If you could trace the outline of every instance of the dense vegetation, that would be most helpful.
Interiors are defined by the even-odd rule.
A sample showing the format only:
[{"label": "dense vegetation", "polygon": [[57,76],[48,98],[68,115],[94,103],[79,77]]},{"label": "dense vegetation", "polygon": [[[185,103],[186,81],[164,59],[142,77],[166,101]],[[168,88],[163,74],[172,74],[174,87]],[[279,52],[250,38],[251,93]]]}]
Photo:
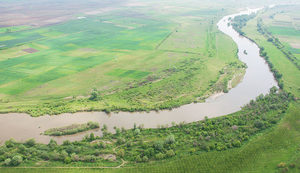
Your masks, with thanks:
[{"label": "dense vegetation", "polygon": [[[103,137],[96,137],[93,133],[89,136],[86,136],[82,141],[76,142],[65,141],[62,145],[58,145],[52,139],[48,145],[35,143],[33,139],[29,140],[24,143],[19,143],[12,140],[6,141],[4,146],[0,146],[0,160],[3,166],[16,166],[20,165],[35,166],[41,164],[48,166],[60,165],[64,163],[69,164],[82,165],[86,162],[93,163],[91,166],[107,164],[115,165],[122,158],[131,163],[146,162],[154,160],[160,160],[172,157],[182,157],[182,156],[210,151],[220,151],[238,147],[247,142],[253,136],[269,128],[278,123],[286,111],[289,103],[293,98],[290,94],[277,90],[274,86],[269,94],[265,96],[261,95],[254,101],[252,101],[239,112],[228,116],[205,120],[188,124],[182,123],[169,127],[162,126],[157,129],[144,129],[142,125],[138,126],[135,125],[132,130],[127,130],[115,128],[115,134],[109,133],[105,124],[102,128]],[[116,159],[108,161],[113,163],[106,163],[105,159],[107,155]]]},{"label": "dense vegetation", "polygon": [[248,14],[242,15],[241,15],[234,17],[231,24],[234,29],[241,35],[245,35],[245,34],[242,30],[243,27],[246,26],[247,22],[251,19],[253,19],[256,15],[254,12],[253,14],[247,15]]},{"label": "dense vegetation", "polygon": [[49,129],[44,132],[44,135],[55,136],[59,136],[75,134],[80,132],[87,131],[93,129],[99,128],[99,123],[95,122],[87,122],[89,123],[81,124],[73,124],[69,126],[57,128],[53,128]]}]

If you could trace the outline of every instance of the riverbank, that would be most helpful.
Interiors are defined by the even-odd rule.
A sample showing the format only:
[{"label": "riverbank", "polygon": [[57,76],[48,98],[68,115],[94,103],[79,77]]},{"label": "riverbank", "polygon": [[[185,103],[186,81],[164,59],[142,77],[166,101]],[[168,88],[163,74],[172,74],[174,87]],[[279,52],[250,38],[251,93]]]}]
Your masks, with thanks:
[{"label": "riverbank", "polygon": [[[56,116],[43,116],[35,118],[25,114],[2,114],[0,117],[0,123],[3,124],[0,128],[0,141],[4,142],[12,137],[18,141],[25,141],[30,138],[35,138],[37,142],[48,143],[51,138],[40,134],[50,128],[55,128],[78,123],[84,123],[90,121],[99,122],[100,126],[107,125],[110,132],[114,131],[113,127],[123,128],[128,129],[132,128],[135,124],[142,125],[146,128],[156,128],[159,126],[171,126],[173,122],[178,124],[182,122],[188,123],[203,120],[205,117],[212,118],[225,115],[239,111],[242,107],[261,94],[267,94],[270,88],[277,85],[274,78],[263,58],[259,56],[259,50],[258,46],[246,38],[242,37],[228,25],[229,19],[235,16],[235,15],[224,16],[217,25],[219,29],[235,41],[239,49],[238,55],[239,59],[247,65],[246,73],[243,80],[234,88],[227,93],[212,100],[208,98],[209,102],[185,105],[170,111],[152,111],[148,113],[144,112],[138,112],[132,113],[126,112],[112,113],[108,116],[105,112],[85,112],[70,114],[64,114]],[[80,134],[53,138],[60,144],[65,140],[73,141],[82,139],[86,133],[82,133]],[[247,14],[257,11],[257,9],[237,14],[236,15]],[[97,136],[101,135],[101,130],[93,131]],[[243,54],[243,50],[247,50],[248,54],[247,55]]]}]

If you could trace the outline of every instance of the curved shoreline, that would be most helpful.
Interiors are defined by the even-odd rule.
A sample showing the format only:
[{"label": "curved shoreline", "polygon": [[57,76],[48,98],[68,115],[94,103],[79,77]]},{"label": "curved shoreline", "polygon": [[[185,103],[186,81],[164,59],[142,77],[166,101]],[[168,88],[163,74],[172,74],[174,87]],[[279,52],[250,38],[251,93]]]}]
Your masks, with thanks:
[{"label": "curved shoreline", "polygon": [[[203,120],[206,117],[211,118],[230,114],[240,110],[242,106],[248,103],[259,95],[268,93],[270,88],[277,85],[273,75],[270,71],[268,66],[263,58],[259,56],[259,47],[249,39],[238,34],[232,27],[227,25],[230,22],[229,19],[239,15],[254,13],[261,9],[250,9],[239,13],[223,17],[217,24],[220,31],[231,37],[238,47],[238,56],[240,60],[247,64],[248,67],[243,80],[234,88],[227,93],[215,98],[212,96],[207,99],[205,103],[188,104],[170,111],[164,110],[159,112],[151,111],[150,113],[142,112],[137,112],[133,113],[125,112],[113,113],[109,115],[103,112],[81,112],[72,114],[68,113],[55,116],[44,116],[35,118],[26,114],[18,113],[0,114],[0,144],[12,137],[18,141],[24,141],[30,138],[35,138],[37,142],[48,143],[50,139],[54,139],[59,143],[65,140],[70,140],[72,141],[81,139],[86,134],[93,132],[97,135],[101,135],[101,130],[93,130],[69,136],[53,137],[45,136],[39,134],[50,128],[60,127],[76,123],[84,123],[90,121],[94,121],[99,122],[100,126],[106,124],[111,132],[114,126],[127,129],[132,128],[134,124],[138,125],[143,124],[145,128],[156,128],[160,125],[166,125],[170,126],[172,122],[179,123],[185,121],[186,123]],[[249,53],[246,55],[242,52],[245,50]]]}]

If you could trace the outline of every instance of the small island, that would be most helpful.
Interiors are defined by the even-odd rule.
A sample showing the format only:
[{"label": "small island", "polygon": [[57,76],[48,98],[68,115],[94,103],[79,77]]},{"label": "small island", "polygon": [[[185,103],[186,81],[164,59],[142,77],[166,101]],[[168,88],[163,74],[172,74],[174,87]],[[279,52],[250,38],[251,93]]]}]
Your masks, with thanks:
[{"label": "small island", "polygon": [[98,128],[100,127],[98,122],[88,122],[88,123],[82,124],[73,124],[68,126],[57,128],[53,128],[49,129],[44,132],[44,135],[53,136],[60,136],[76,134],[77,133],[86,131]]}]

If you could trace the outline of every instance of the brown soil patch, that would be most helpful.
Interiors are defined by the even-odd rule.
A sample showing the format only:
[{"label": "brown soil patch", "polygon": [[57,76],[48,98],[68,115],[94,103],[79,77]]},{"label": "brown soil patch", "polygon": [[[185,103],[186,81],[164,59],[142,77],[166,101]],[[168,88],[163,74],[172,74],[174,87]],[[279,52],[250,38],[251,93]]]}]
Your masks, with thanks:
[{"label": "brown soil patch", "polygon": [[98,156],[104,159],[104,160],[115,161],[116,161],[116,155],[112,154],[101,154]]},{"label": "brown soil patch", "polygon": [[290,45],[294,48],[299,49],[300,49],[300,43],[291,43]]},{"label": "brown soil patch", "polygon": [[28,49],[23,49],[23,51],[29,53],[33,53],[38,52],[38,50],[31,48],[26,48]]},{"label": "brown soil patch", "polygon": [[94,140],[96,141],[92,141],[91,144],[96,144],[102,142],[106,144],[112,144],[112,142],[111,141],[99,140]]}]

